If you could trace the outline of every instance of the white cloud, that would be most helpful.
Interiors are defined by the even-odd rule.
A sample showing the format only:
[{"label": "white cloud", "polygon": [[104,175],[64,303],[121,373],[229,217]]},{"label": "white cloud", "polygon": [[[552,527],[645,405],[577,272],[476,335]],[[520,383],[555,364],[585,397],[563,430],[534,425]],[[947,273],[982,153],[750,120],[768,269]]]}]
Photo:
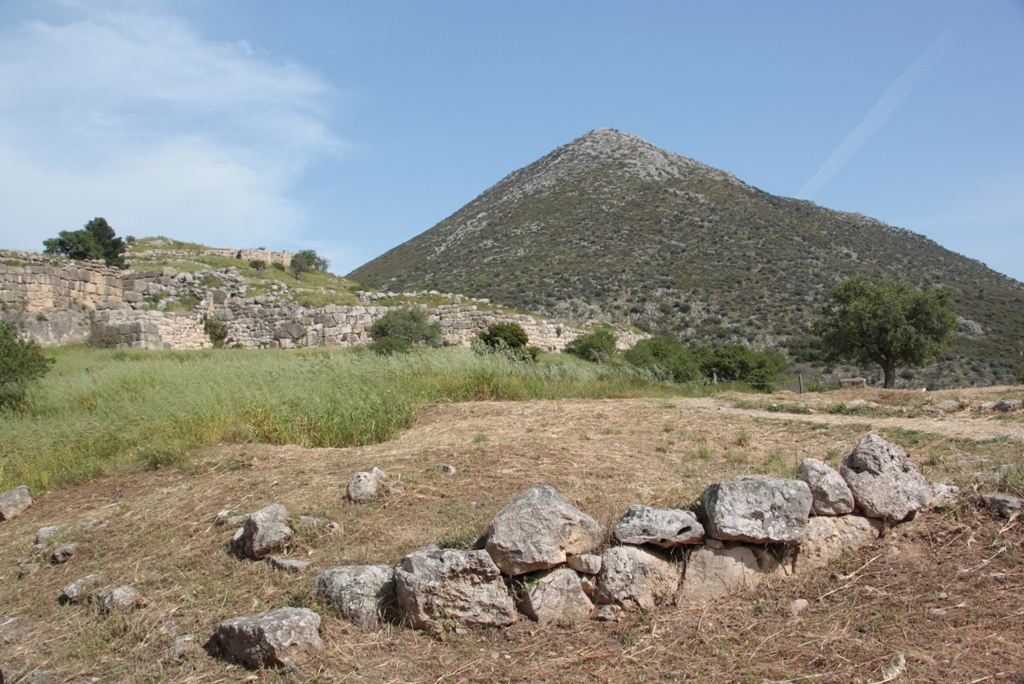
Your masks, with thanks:
[{"label": "white cloud", "polygon": [[34,21],[0,33],[0,203],[5,208],[0,231],[1,246],[36,249],[59,229],[77,229],[94,216],[105,216],[121,235],[165,235],[217,245],[244,246],[293,244],[303,221],[303,212],[288,199],[289,188],[315,154],[338,154],[345,146],[328,128],[324,106],[332,91],[319,77],[299,65],[275,62],[254,52],[248,44],[208,42],[179,17],[146,11],[81,10],[74,20],[63,23]]}]

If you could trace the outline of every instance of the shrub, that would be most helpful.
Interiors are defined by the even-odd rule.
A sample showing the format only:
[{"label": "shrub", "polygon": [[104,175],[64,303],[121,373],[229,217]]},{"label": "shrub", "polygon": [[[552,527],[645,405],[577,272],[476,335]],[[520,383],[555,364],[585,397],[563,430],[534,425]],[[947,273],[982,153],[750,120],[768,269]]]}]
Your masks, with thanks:
[{"label": "shrub", "polygon": [[408,351],[415,345],[438,346],[441,342],[441,329],[438,323],[428,323],[426,310],[416,308],[396,308],[372,324],[369,331],[374,340],[370,348],[381,354],[388,355],[398,352],[403,353]]},{"label": "shrub", "polygon": [[756,352],[742,345],[734,344],[727,344],[713,349],[706,347],[694,347],[692,352],[703,374],[709,378],[716,376],[720,380],[728,382],[745,382],[762,389],[772,389],[772,384],[776,377],[787,368],[788,362],[785,356],[773,349],[766,349],[760,352]]},{"label": "shrub", "polygon": [[308,272],[313,270],[326,271],[329,265],[328,259],[319,256],[314,250],[301,250],[292,257],[290,267],[297,280],[301,273]]},{"label": "shrub", "polygon": [[8,408],[16,406],[24,402],[30,385],[45,375],[53,364],[55,359],[47,357],[35,342],[19,339],[17,327],[11,322],[0,322],[0,408]]},{"label": "shrub", "polygon": [[673,381],[678,383],[694,381],[701,377],[700,368],[690,352],[674,337],[660,335],[638,342],[635,346],[624,353],[624,359],[631,365],[648,370],[659,376],[666,376]]},{"label": "shrub", "polygon": [[228,327],[226,323],[214,315],[206,315],[203,320],[205,332],[213,344],[215,348],[222,348],[228,337]]},{"label": "shrub", "polygon": [[103,217],[97,217],[87,223],[83,229],[76,231],[60,231],[58,237],[43,241],[45,253],[64,255],[75,260],[92,259],[103,259],[107,265],[123,268],[126,266],[123,254],[127,246],[122,239],[116,237],[115,232]]},{"label": "shrub", "polygon": [[615,355],[617,337],[608,330],[601,329],[577,338],[569,343],[565,348],[565,352],[585,360],[595,362],[606,362]]},{"label": "shrub", "polygon": [[524,329],[518,323],[503,323],[497,322],[489,325],[486,331],[479,334],[478,337],[484,344],[494,347],[498,345],[499,340],[503,342],[509,349],[516,349],[525,347],[528,343],[528,336]]},{"label": "shrub", "polygon": [[265,271],[266,267],[266,262],[262,260],[250,260],[248,263],[249,267],[255,270],[260,272]]}]

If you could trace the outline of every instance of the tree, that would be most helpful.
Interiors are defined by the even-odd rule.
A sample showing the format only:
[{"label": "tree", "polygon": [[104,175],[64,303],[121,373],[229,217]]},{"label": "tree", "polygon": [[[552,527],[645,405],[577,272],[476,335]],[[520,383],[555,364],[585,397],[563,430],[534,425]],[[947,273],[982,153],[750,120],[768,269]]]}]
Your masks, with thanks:
[{"label": "tree", "polygon": [[883,369],[885,389],[894,387],[896,368],[900,366],[923,366],[935,357],[936,352],[948,339],[957,322],[957,317],[950,303],[951,293],[946,290],[936,288],[920,291],[904,283],[887,279],[880,279],[873,282],[859,275],[835,286],[829,293],[813,326],[814,332],[821,338],[826,360],[831,362],[843,359],[855,362],[865,367],[876,364]]},{"label": "tree", "polygon": [[522,348],[526,346],[528,342],[528,336],[524,329],[518,323],[503,323],[498,322],[490,324],[486,330],[478,335],[482,342],[492,347],[498,346],[502,341],[508,348],[515,349]]},{"label": "tree", "polygon": [[17,329],[13,323],[0,321],[0,408],[6,408],[20,404],[25,400],[30,384],[44,376],[56,360],[44,355],[41,348],[35,342],[19,339]]},{"label": "tree", "polygon": [[608,330],[600,329],[594,332],[586,334],[571,341],[565,348],[565,352],[585,360],[595,362],[607,361],[615,354],[617,337]]},{"label": "tree", "polygon": [[701,378],[701,371],[689,350],[685,348],[677,338],[663,335],[659,335],[651,338],[642,340],[624,353],[623,357],[627,363],[660,374],[668,375],[674,382],[680,383],[693,381]]},{"label": "tree", "polygon": [[302,250],[292,256],[290,267],[297,280],[298,280],[301,273],[317,270],[325,272],[329,265],[329,261],[325,258],[321,257],[313,250]]},{"label": "tree", "polygon": [[428,323],[426,310],[417,308],[395,308],[373,323],[370,327],[369,331],[374,340],[371,347],[375,352],[386,355],[411,351],[413,345],[438,346],[441,342],[441,329],[438,323]]},{"label": "tree", "polygon": [[97,217],[87,223],[83,229],[76,231],[61,231],[56,238],[44,240],[44,249],[46,253],[63,255],[75,260],[94,259],[103,259],[107,265],[124,268],[125,264],[123,254],[126,248],[124,241],[117,237],[113,229],[103,217]]}]

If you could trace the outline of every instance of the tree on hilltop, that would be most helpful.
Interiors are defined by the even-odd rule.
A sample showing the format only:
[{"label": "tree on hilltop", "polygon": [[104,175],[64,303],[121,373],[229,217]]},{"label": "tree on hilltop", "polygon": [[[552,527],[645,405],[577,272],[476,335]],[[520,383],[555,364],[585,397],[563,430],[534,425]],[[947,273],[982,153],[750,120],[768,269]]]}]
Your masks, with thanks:
[{"label": "tree on hilltop", "polygon": [[290,267],[297,280],[298,280],[301,273],[317,270],[325,272],[329,265],[329,261],[325,258],[318,255],[315,250],[302,250],[293,255],[290,263]]},{"label": "tree on hilltop", "polygon": [[127,246],[122,239],[117,237],[114,230],[103,217],[97,217],[87,223],[83,229],[75,231],[61,231],[56,238],[44,240],[43,244],[45,253],[62,255],[75,260],[103,259],[107,265],[124,268],[125,264],[123,254]]},{"label": "tree on hilltop", "polygon": [[899,281],[880,279],[873,282],[859,275],[837,285],[829,292],[821,309],[821,314],[813,323],[814,333],[821,337],[827,361],[849,360],[866,367],[874,363],[883,369],[885,388],[894,388],[896,367],[901,366],[923,366],[933,359],[937,351],[948,339],[957,322],[957,317],[950,303],[951,294],[948,290],[933,288],[921,291]]}]

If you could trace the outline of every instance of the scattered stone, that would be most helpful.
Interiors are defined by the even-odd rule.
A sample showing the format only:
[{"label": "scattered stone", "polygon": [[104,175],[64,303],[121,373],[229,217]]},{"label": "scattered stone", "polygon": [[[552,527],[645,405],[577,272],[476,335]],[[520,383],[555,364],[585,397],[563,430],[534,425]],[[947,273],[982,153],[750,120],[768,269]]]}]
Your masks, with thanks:
[{"label": "scattered stone", "polygon": [[959,502],[960,491],[960,487],[937,483],[932,485],[933,495],[930,505],[934,507],[946,505],[951,506],[955,505]]},{"label": "scattered stone", "polygon": [[447,464],[442,464],[442,470],[444,474],[450,476],[454,476],[457,471],[454,465]]},{"label": "scattered stone", "polygon": [[65,527],[62,525],[56,525],[54,526],[46,526],[39,528],[34,538],[34,544],[39,545],[44,544],[46,540],[58,534]]},{"label": "scattered stone", "polygon": [[874,410],[882,408],[882,405],[878,403],[872,401],[868,401],[864,406],[866,408]]},{"label": "scattered stone", "polygon": [[315,580],[318,594],[322,597],[330,600],[344,617],[362,628],[373,628],[377,626],[382,612],[395,593],[394,568],[388,565],[369,565],[367,566],[339,566],[325,570]]},{"label": "scattered stone", "polygon": [[603,554],[602,570],[599,576],[595,602],[602,604],[613,603],[629,607],[636,607],[646,611],[653,610],[660,601],[667,597],[673,597],[678,588],[682,573],[682,565],[670,562],[652,551],[636,546],[620,546],[607,548]]},{"label": "scattered stone", "polygon": [[897,521],[904,520],[912,513],[928,505],[932,497],[932,489],[902,448],[885,440],[876,434],[868,434],[860,440],[857,446],[843,460],[840,472],[853,493],[857,507],[868,517]]},{"label": "scattered stone", "polygon": [[1014,515],[1019,513],[1024,505],[1024,500],[1007,494],[996,493],[983,495],[983,500],[987,507],[992,511],[1003,517],[1009,518]]},{"label": "scattered stone", "polygon": [[273,504],[246,516],[244,526],[234,534],[232,545],[236,552],[254,560],[260,560],[273,553],[280,552],[293,534],[293,530],[287,525],[288,511],[283,505]]},{"label": "scattered stone", "polygon": [[631,505],[614,529],[613,535],[619,542],[634,545],[651,544],[664,548],[668,548],[682,544],[692,544],[700,542],[704,536],[704,529],[692,511],[677,509],[663,509],[640,505]]},{"label": "scattered stone", "polygon": [[567,557],[567,562],[570,568],[584,574],[593,575],[599,574],[602,566],[602,556],[595,554],[581,554]]},{"label": "scattered stone", "polygon": [[802,539],[806,530],[812,503],[812,495],[807,483],[797,480],[763,477],[746,477],[739,480],[711,484],[706,487],[701,497],[708,523],[707,534],[715,539],[743,541],[754,543],[796,542]]},{"label": "scattered stone", "polygon": [[594,552],[603,542],[604,530],[600,524],[561,497],[553,487],[541,484],[530,487],[498,513],[488,527],[486,549],[501,572],[514,576],[546,569],[565,563],[567,554],[575,555]]},{"label": "scattered stone", "polygon": [[797,478],[807,483],[813,496],[812,511],[815,515],[837,516],[851,513],[854,509],[854,497],[849,487],[838,472],[823,462],[812,458],[808,458],[803,461],[798,469]]},{"label": "scattered stone", "polygon": [[791,602],[789,606],[789,612],[792,617],[796,617],[806,610],[810,604],[806,599],[797,599]]},{"label": "scattered stone", "polygon": [[62,564],[67,562],[81,549],[78,543],[70,543],[57,546],[52,553],[49,561],[54,564]]},{"label": "scattered stone", "polygon": [[799,548],[796,565],[798,571],[825,566],[832,560],[840,556],[845,550],[854,551],[873,542],[881,535],[883,528],[882,522],[877,519],[850,515],[838,517],[815,517],[810,520],[806,535]]},{"label": "scattered stone", "polygon": [[845,403],[845,408],[849,410],[855,410],[861,408],[866,408],[868,401],[861,399],[855,399]]},{"label": "scattered stone", "polygon": [[30,575],[38,569],[38,564],[31,559],[22,557],[17,559],[16,561],[19,573],[19,580]]},{"label": "scattered stone", "polygon": [[395,583],[398,606],[413,628],[438,631],[443,629],[442,620],[452,620],[456,623],[474,626],[504,626],[516,621],[515,605],[502,579],[501,573],[488,553],[480,550],[441,549],[433,544],[404,557],[395,570]]},{"label": "scattered stone", "polygon": [[311,610],[299,608],[282,608],[255,615],[235,618],[221,622],[215,627],[214,636],[226,652],[252,667],[277,666],[292,668],[307,655],[323,650],[324,644],[319,635],[320,616]]},{"label": "scattered stone", "polygon": [[27,485],[22,485],[7,491],[0,495],[0,521],[7,521],[17,516],[33,504],[33,500]]},{"label": "scattered stone", "polygon": [[764,575],[759,564],[757,555],[752,547],[743,545],[729,545],[721,549],[716,549],[706,546],[697,547],[690,553],[679,597],[680,602],[703,602],[724,596],[734,592],[748,590],[758,586]]},{"label": "scattered stone", "polygon": [[339,523],[335,522],[329,522],[326,527],[327,531],[332,534],[343,531],[343,527]]},{"label": "scattered stone", "polygon": [[217,513],[214,520],[214,524],[218,526],[230,525],[230,519],[233,517],[239,517],[244,518],[244,516],[235,516],[235,512],[230,509],[224,509]]},{"label": "scattered stone", "polygon": [[941,617],[946,615],[947,611],[941,608],[933,608],[928,610],[929,616],[936,617]]},{"label": "scattered stone", "polygon": [[594,619],[598,621],[617,622],[621,616],[622,610],[620,606],[613,604],[599,605],[594,613]]},{"label": "scattered stone", "polygon": [[290,559],[277,556],[268,556],[267,561],[271,567],[275,570],[288,573],[301,573],[307,570],[310,566],[312,562],[295,559]]},{"label": "scattered stone", "polygon": [[63,587],[58,600],[62,603],[80,604],[89,601],[93,593],[102,579],[102,576],[98,574],[90,574],[90,575],[80,578]]},{"label": "scattered stone", "polygon": [[995,411],[1006,412],[1017,410],[1022,408],[1022,400],[1003,400],[997,402],[992,405],[991,409]]},{"label": "scattered stone", "polygon": [[103,605],[104,609],[108,612],[120,612],[124,613],[131,612],[146,605],[146,603],[139,592],[132,585],[123,585],[113,590],[104,598]]},{"label": "scattered stone", "polygon": [[187,661],[191,659],[197,659],[204,655],[204,651],[196,639],[194,635],[185,635],[177,638],[165,653],[165,662],[175,664],[179,664]]},{"label": "scattered stone", "polygon": [[371,474],[379,480],[384,480],[388,479],[386,472],[380,468],[376,466],[374,466],[371,471]]},{"label": "scattered stone", "polygon": [[960,402],[956,400],[951,399],[947,399],[934,406],[941,411],[945,412],[949,412],[958,411],[960,408]]},{"label": "scattered stone", "polygon": [[369,472],[357,472],[350,480],[346,489],[346,497],[350,502],[360,504],[369,502],[376,496],[378,489],[377,477]]},{"label": "scattered stone", "polygon": [[572,569],[563,567],[541,572],[539,575],[527,577],[524,583],[520,606],[523,612],[542,626],[552,624],[562,626],[568,626],[588,620],[594,606],[582,587],[579,575]]},{"label": "scattered stone", "polygon": [[322,518],[310,516],[300,516],[299,520],[299,524],[304,527],[312,528],[316,529],[327,524],[328,520]]}]

